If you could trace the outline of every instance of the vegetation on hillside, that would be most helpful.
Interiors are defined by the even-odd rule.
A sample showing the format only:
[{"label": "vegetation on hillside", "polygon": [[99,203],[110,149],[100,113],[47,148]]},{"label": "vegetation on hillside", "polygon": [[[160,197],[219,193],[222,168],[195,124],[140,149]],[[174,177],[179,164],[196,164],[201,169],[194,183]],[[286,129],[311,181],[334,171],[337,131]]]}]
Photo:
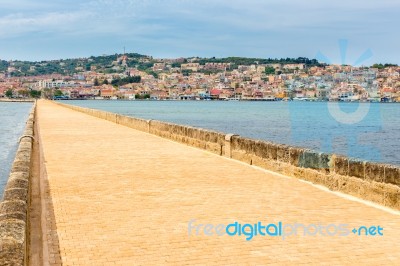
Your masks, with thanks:
[{"label": "vegetation on hillside", "polygon": [[7,71],[8,66],[8,62],[3,60],[0,60],[0,72],[4,72]]},{"label": "vegetation on hillside", "polygon": [[387,67],[398,66],[397,64],[383,64],[379,63],[381,64],[376,64],[372,65],[372,69],[373,68],[383,69]]},{"label": "vegetation on hillside", "polygon": [[[12,61],[8,62],[0,59],[0,72],[6,73],[11,66],[11,76],[30,76],[56,74],[68,75],[72,75],[86,71],[96,71],[102,73],[123,73],[127,67],[135,68],[157,77],[158,74],[151,69],[157,61],[151,57],[135,53],[125,53],[127,60],[121,60],[122,54],[96,56],[92,56],[87,58],[65,59],[45,61],[36,62],[22,61]],[[271,58],[264,59],[260,58],[231,57],[223,58],[213,58],[189,58],[192,60],[203,65],[207,63],[231,63],[231,69],[235,69],[240,65],[267,64],[288,64],[305,63],[308,67],[312,66],[321,65],[316,59],[309,59],[304,57],[275,59]],[[171,62],[171,67],[179,69],[182,63],[175,62]],[[207,74],[211,74],[220,71],[216,70],[202,70]],[[273,73],[272,68],[268,68],[266,72]],[[186,63],[190,60],[186,59],[182,62]]]},{"label": "vegetation on hillside", "polygon": [[292,58],[280,58],[282,59],[265,58],[267,59],[259,58],[233,57],[221,58],[217,58],[213,57],[211,58],[200,58],[197,62],[201,64],[201,65],[205,65],[205,63],[230,63],[237,67],[238,65],[242,65],[265,64],[300,64],[302,63],[308,66],[318,66],[323,65],[315,59],[309,59],[304,57]]},{"label": "vegetation on hillside", "polygon": [[130,77],[122,78],[117,78],[112,80],[111,83],[114,86],[121,86],[132,83],[140,83],[141,79],[141,76],[128,76]]}]

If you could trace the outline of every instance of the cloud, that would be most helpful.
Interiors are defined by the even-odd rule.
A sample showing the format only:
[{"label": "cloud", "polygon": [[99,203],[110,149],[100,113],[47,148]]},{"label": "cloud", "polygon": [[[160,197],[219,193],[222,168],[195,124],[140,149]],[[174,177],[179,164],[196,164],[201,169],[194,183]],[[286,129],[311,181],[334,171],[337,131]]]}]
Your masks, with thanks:
[{"label": "cloud", "polygon": [[69,29],[72,24],[76,26],[77,22],[81,21],[90,17],[90,13],[83,11],[76,12],[63,12],[65,13],[57,12],[51,12],[34,16],[27,16],[21,13],[13,14],[5,16],[0,18],[0,38],[4,39],[12,37],[19,36],[24,34],[33,32],[62,31]]},{"label": "cloud", "polygon": [[[396,14],[400,7],[400,2],[396,0],[351,0],[326,1],[318,0],[299,1],[287,0],[93,0],[87,1],[71,0],[43,1],[13,0],[1,0],[0,5],[0,48],[5,53],[14,53],[6,47],[13,47],[12,43],[28,38],[42,42],[49,39],[49,45],[53,45],[50,40],[57,40],[69,47],[75,47],[77,55],[95,48],[89,54],[96,54],[96,51],[115,51],[114,45],[127,45],[138,51],[142,51],[159,56],[166,55],[170,56],[195,55],[203,56],[212,55],[220,56],[231,55],[266,56],[314,56],[318,50],[329,50],[336,49],[336,39],[347,38],[356,45],[355,49],[362,50],[369,48],[385,51],[381,54],[397,53],[393,47],[390,51],[384,47],[385,43],[398,43],[399,39],[395,34],[400,17]],[[84,40],[86,46],[78,47],[71,45]],[[56,48],[62,57],[64,47],[60,45]]]}]

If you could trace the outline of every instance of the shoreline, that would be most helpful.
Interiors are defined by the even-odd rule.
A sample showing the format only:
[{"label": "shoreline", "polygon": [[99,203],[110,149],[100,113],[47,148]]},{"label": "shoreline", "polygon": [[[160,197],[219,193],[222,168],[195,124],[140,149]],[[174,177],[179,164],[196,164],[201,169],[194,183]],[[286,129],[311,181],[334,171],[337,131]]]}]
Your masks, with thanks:
[{"label": "shoreline", "polygon": [[167,101],[180,102],[309,102],[317,102],[322,103],[320,102],[333,103],[371,103],[375,104],[377,103],[388,104],[392,103],[396,104],[400,103],[400,102],[368,101],[337,101],[315,100],[280,100],[258,99],[242,99],[238,100],[220,99],[204,100],[206,99],[197,100],[193,99],[189,100],[169,99],[134,99],[136,100],[128,99],[98,99],[87,98],[83,99],[48,99],[54,101],[61,101],[59,102],[68,101],[99,101],[132,102],[138,101],[143,102],[149,101],[156,102],[158,101],[163,102]]},{"label": "shoreline", "polygon": [[21,102],[25,103],[26,102],[33,103],[37,100],[35,99],[8,99],[0,98],[0,102]]}]

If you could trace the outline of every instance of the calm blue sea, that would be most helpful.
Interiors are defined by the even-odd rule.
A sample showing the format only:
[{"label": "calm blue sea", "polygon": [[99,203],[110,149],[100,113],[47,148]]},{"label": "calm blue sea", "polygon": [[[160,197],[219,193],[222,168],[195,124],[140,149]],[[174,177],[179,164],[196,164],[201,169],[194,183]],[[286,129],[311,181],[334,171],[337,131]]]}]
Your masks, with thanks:
[{"label": "calm blue sea", "polygon": [[2,198],[3,191],[8,179],[9,172],[13,161],[15,157],[16,151],[18,147],[18,141],[24,130],[26,121],[27,121],[30,111],[32,107],[32,103],[22,103],[4,102],[0,102],[0,198]]},{"label": "calm blue sea", "polygon": [[400,104],[390,103],[341,103],[313,102],[284,102],[212,101],[105,101],[87,100],[85,101],[65,101],[65,103],[86,107],[98,109],[135,117],[165,121],[205,128],[227,133],[235,133],[242,136],[309,148],[314,150],[345,155],[351,157],[366,160],[383,162],[400,165]]}]

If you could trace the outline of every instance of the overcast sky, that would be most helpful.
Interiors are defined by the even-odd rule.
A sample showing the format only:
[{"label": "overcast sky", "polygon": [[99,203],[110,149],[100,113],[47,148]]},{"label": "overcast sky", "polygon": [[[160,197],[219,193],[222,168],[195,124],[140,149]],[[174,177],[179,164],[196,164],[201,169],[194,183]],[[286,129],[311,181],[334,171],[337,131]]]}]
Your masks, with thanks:
[{"label": "overcast sky", "polygon": [[249,57],[296,57],[305,56],[313,59],[320,51],[331,63],[342,63],[338,40],[343,39],[348,40],[348,47],[344,62],[353,65],[364,52],[370,58],[361,63],[367,65],[376,62],[400,64],[400,36],[399,32],[400,18],[400,0],[302,0],[111,0],[0,0],[0,59],[38,60],[83,57],[106,54],[122,53],[124,45],[127,51],[167,58],[195,56],[208,57],[244,56]]}]

